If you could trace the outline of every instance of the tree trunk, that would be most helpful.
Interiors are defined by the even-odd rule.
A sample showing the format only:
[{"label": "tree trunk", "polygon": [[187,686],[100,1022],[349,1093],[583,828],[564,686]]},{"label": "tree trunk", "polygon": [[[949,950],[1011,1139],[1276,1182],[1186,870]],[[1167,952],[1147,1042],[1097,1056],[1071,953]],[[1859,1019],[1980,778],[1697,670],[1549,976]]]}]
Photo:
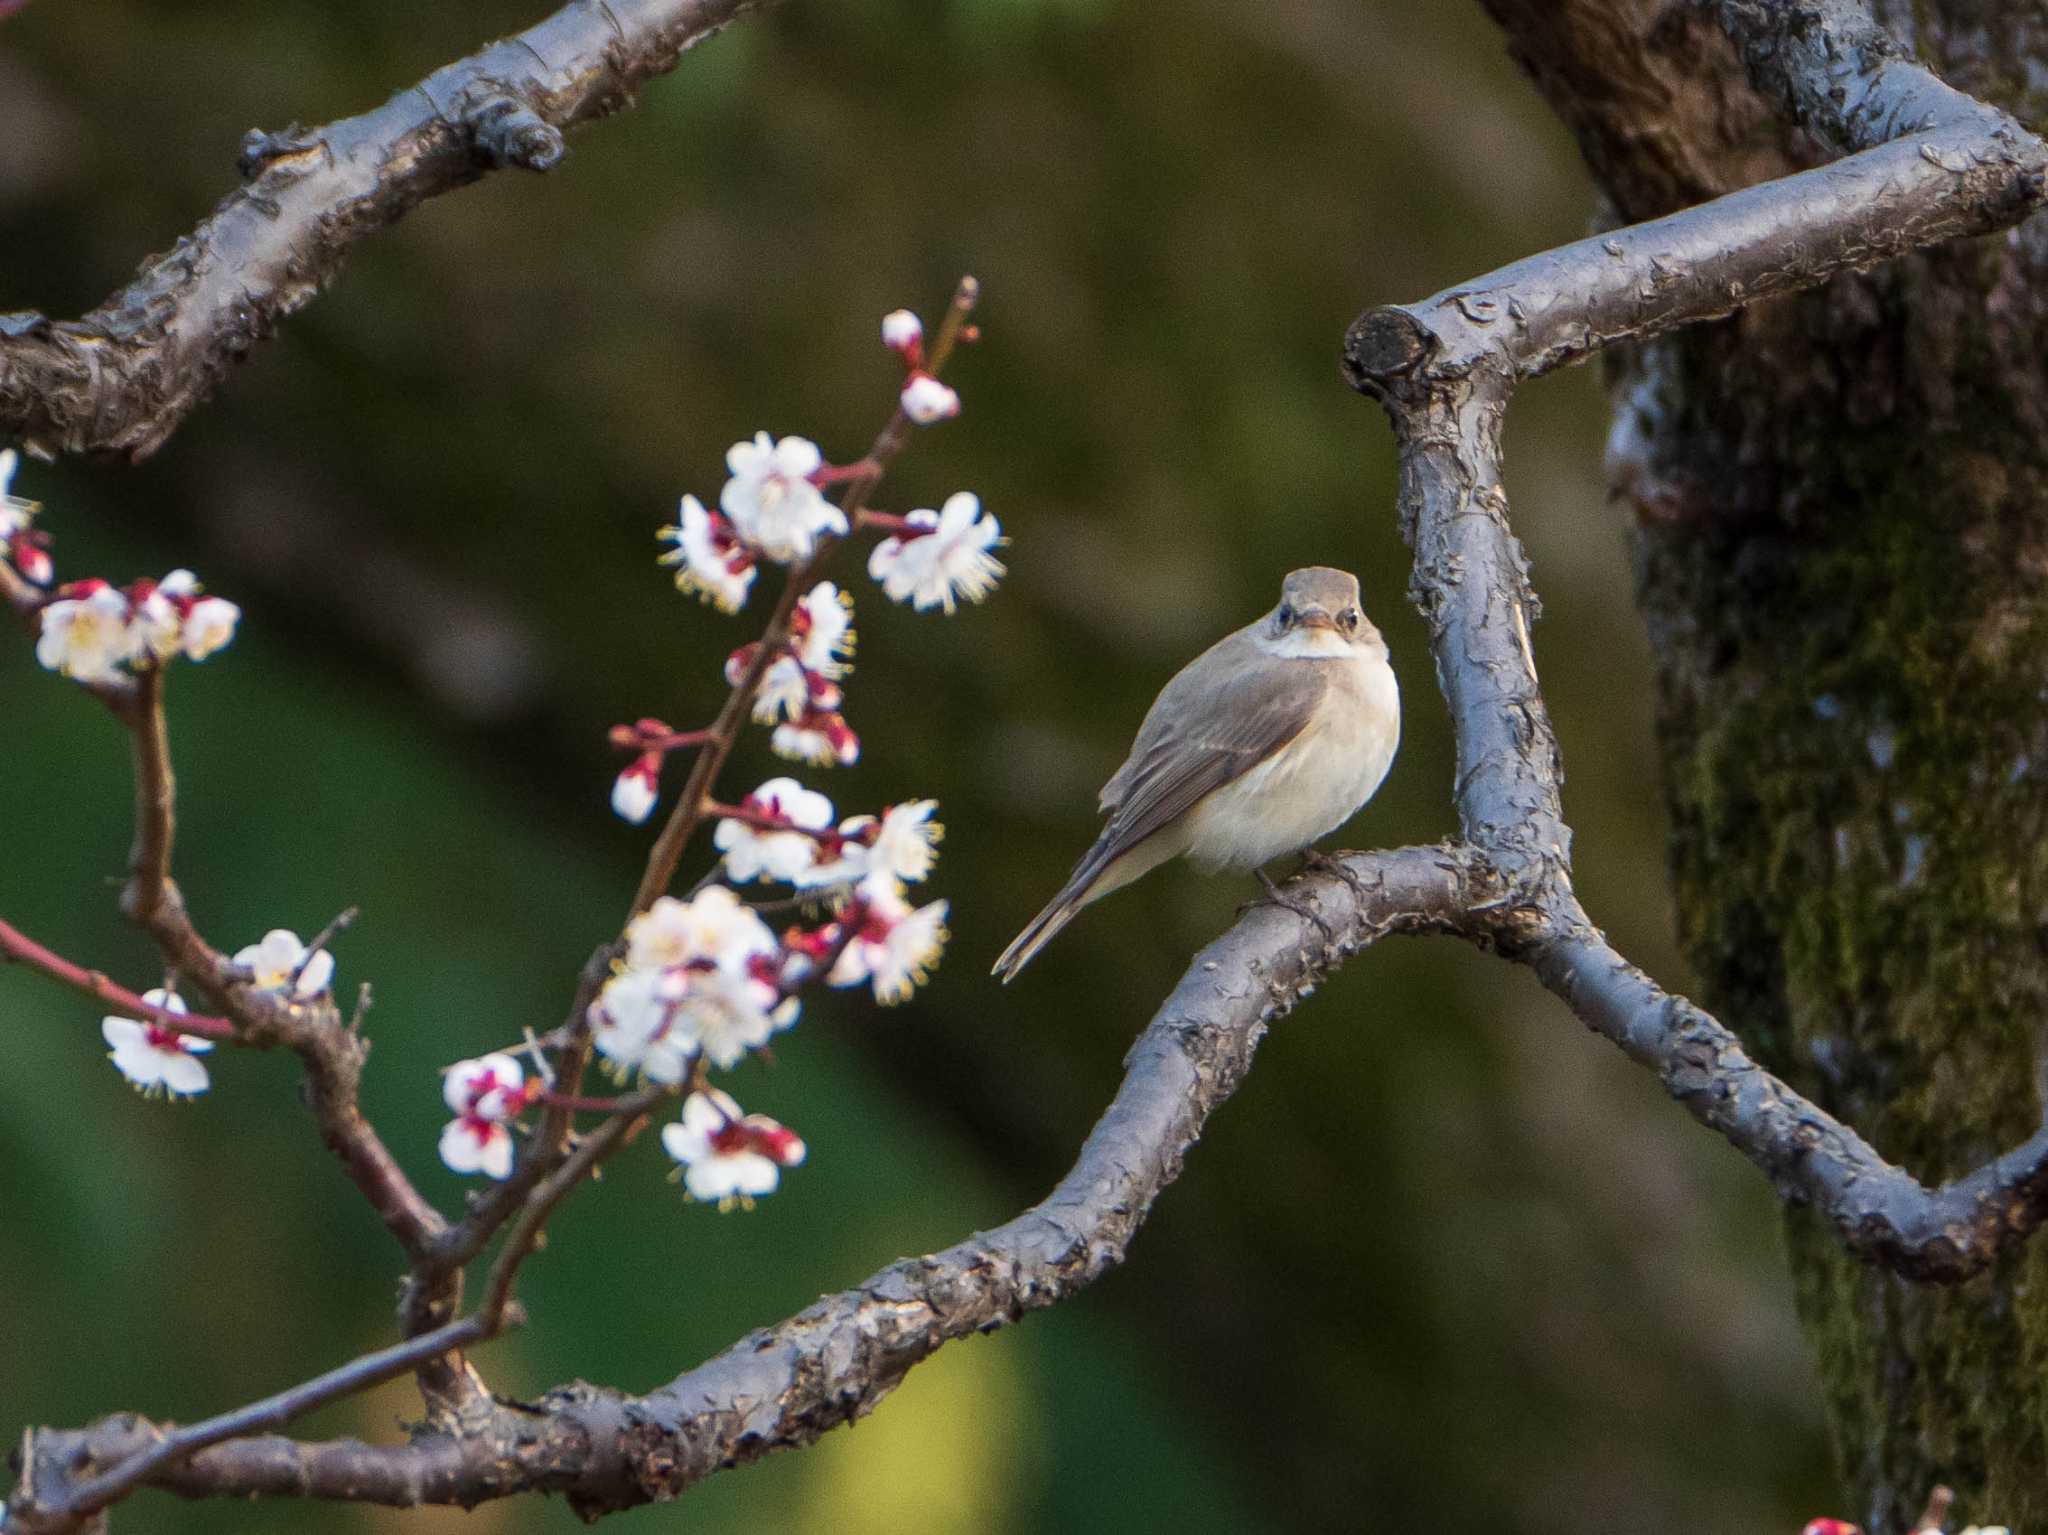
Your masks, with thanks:
[{"label": "tree trunk", "polygon": [[[1949,1178],[2030,1134],[2041,1118],[2042,1027],[2048,1007],[2048,450],[2048,236],[2038,220],[2007,236],[1954,245],[1643,348],[1618,362],[1610,473],[1637,520],[1642,603],[1654,646],[1680,932],[1706,1002],[1777,1071],[1927,1181]],[[1822,1224],[1793,1212],[1788,1234],[1801,1314],[1819,1359],[1829,1417],[1856,1513],[1876,1535],[1906,1530],[1935,1482],[1957,1488],[1956,1520],[2048,1526],[2048,1249],[2037,1241],[1961,1288],[1916,1286],[1854,1262]],[[1521,60],[1576,135],[1608,201],[1625,221],[1652,216],[1813,157],[1747,89],[1731,50],[1691,8],[1652,0],[1486,0]],[[1888,0],[1878,15],[1954,85],[2031,117],[2026,83],[2048,68],[2048,6],[2029,0]]]}]

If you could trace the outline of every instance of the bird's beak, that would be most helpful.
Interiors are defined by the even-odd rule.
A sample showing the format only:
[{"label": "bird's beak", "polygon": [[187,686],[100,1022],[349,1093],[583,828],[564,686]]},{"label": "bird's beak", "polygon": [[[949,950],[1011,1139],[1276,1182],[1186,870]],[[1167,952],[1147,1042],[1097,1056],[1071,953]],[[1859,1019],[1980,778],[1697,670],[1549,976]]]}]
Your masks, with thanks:
[{"label": "bird's beak", "polygon": [[1296,618],[1296,627],[1307,629],[1317,628],[1336,631],[1338,627],[1332,615],[1319,608],[1307,608],[1299,611]]}]

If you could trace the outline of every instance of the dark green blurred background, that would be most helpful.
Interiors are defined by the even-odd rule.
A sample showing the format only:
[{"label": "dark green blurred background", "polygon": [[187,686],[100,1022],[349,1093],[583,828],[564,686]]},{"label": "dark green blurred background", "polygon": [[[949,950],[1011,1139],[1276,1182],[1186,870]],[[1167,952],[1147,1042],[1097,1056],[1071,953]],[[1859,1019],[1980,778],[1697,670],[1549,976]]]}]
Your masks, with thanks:
[{"label": "dark green blurred background", "polygon": [[[608,815],[606,724],[643,713],[699,722],[722,696],[717,662],[748,631],[678,597],[652,558],[680,492],[716,495],[725,444],[762,426],[856,457],[888,408],[894,373],[876,319],[898,303],[934,311],[960,271],[984,280],[986,340],[955,368],[966,416],[919,438],[882,497],[896,511],[974,488],[1015,539],[998,598],[949,622],[887,606],[853,567],[862,642],[848,709],[868,748],[857,769],[808,776],[850,812],[920,793],[943,801],[954,945],[930,990],[894,1012],[834,996],[735,1091],[807,1135],[812,1161],[749,1217],[684,1206],[650,1144],[567,1210],[525,1286],[534,1324],[482,1357],[493,1384],[515,1396],[575,1376],[642,1389],[875,1266],[1005,1218],[1055,1179],[1113,1089],[1130,1036],[1249,889],[1174,869],[1091,913],[1008,991],[985,970],[1093,834],[1092,801],[1155,690],[1198,647],[1265,608],[1289,566],[1329,561],[1359,570],[1408,692],[1407,747],[1350,841],[1408,843],[1450,830],[1448,742],[1394,524],[1388,431],[1338,380],[1341,329],[1368,302],[1413,298],[1584,229],[1590,199],[1571,149],[1464,1],[977,0],[837,6],[801,0],[716,38],[544,179],[508,174],[430,205],[379,237],[148,464],[30,465],[15,489],[45,499],[62,572],[126,578],[188,563],[248,611],[234,650],[173,678],[173,726],[186,807],[179,869],[202,926],[230,947],[360,902],[340,981],[376,983],[368,1109],[435,1199],[461,1198],[435,1159],[438,1066],[559,1020],[576,966],[624,911],[646,838]],[[948,1348],[864,1425],[623,1520],[624,1528],[1312,1530],[1375,1524],[1440,1531],[1791,1530],[1832,1501],[1818,1417],[1765,1185],[1523,976],[1455,944],[1406,942],[1371,953],[1278,1029],[1118,1275],[1017,1330]],[[287,1058],[218,1055],[212,1095],[176,1109],[137,1101],[101,1058],[93,1009],[14,971],[0,976],[9,1069],[0,1073],[0,1437],[121,1407],[188,1419],[267,1393],[390,1337],[394,1255],[308,1129]],[[228,187],[243,130],[345,116],[541,12],[540,6],[39,0],[0,27],[0,307],[77,314],[196,221]],[[1627,950],[1674,983],[1645,665],[1622,522],[1601,494],[1602,396],[1584,371],[1524,392],[1510,425],[1511,487],[1548,611],[1537,640],[1569,768],[1582,894]],[[118,730],[14,644],[0,655],[0,912],[82,960],[144,985],[150,958],[112,910],[127,839],[127,766]],[[532,1500],[461,1514],[188,1506],[151,1494],[117,1520],[149,1530],[567,1529],[566,1509]],[[416,1404],[400,1385],[305,1424],[308,1433],[386,1435]],[[728,783],[741,790],[781,769],[754,739]]]}]

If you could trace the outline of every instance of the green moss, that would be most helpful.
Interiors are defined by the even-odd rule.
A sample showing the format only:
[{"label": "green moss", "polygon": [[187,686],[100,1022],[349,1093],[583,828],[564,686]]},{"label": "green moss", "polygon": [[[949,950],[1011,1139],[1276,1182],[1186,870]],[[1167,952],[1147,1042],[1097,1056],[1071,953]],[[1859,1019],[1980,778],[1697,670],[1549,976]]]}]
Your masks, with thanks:
[{"label": "green moss", "polygon": [[[1990,257],[1965,250],[1768,316],[1743,335],[1727,330],[1661,357],[1679,407],[1661,450],[1704,488],[1702,521],[1645,532],[1644,599],[1656,634],[1681,936],[1715,1006],[1770,1064],[1925,1181],[1948,1179],[2022,1139],[2038,1124],[2036,1035],[2048,1008],[2048,708],[2048,463],[1997,359],[2011,340],[1964,323],[1952,295],[1990,282]],[[1937,1480],[1957,1488],[1960,1515],[2029,1527],[2048,1523],[2048,1297],[2033,1249],[1963,1288],[1912,1287],[1848,1259],[1823,1221],[1795,1214],[1790,1239],[1801,1313],[1820,1359],[1832,1426],[1863,1516],[1874,1530],[1902,1529]],[[1921,334],[1936,289],[1949,298],[1938,339]]]}]

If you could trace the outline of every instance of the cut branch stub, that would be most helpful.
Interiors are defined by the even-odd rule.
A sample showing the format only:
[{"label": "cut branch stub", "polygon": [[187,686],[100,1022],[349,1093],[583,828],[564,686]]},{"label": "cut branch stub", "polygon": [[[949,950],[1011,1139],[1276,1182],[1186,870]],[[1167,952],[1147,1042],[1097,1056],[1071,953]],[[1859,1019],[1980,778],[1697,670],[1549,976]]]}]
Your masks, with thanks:
[{"label": "cut branch stub", "polygon": [[1411,372],[1439,347],[1437,338],[1412,315],[1398,306],[1386,306],[1365,312],[1352,326],[1344,342],[1344,373],[1353,388],[1383,399],[1390,391],[1393,380]]}]

